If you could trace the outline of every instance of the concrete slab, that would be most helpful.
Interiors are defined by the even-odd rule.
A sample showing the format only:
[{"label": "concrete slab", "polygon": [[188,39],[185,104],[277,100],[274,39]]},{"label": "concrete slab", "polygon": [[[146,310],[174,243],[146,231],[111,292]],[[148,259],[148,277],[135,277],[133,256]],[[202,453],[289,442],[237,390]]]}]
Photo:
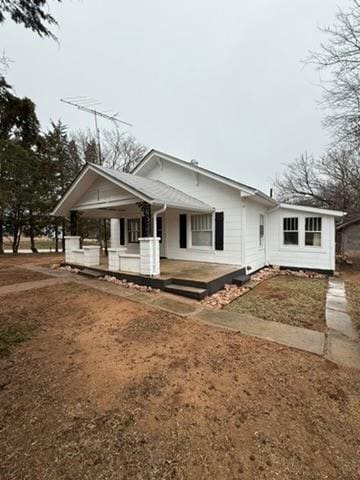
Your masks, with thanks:
[{"label": "concrete slab", "polygon": [[324,351],[325,339],[325,334],[320,332],[260,319],[249,315],[240,314],[232,312],[218,311],[208,309],[204,309],[196,314],[195,317],[201,319],[207,323],[231,329],[239,332],[243,334],[267,340],[308,352],[322,355]]},{"label": "concrete slab", "polygon": [[70,274],[74,276],[74,281],[75,281],[88,287],[93,288],[102,292],[125,298],[133,297],[137,292],[136,290],[124,287],[120,285],[116,285],[109,282],[104,281],[100,281],[96,279],[78,275]]},{"label": "concrete slab", "polygon": [[329,295],[337,297],[340,297],[345,298],[346,296],[345,290],[341,288],[337,287],[329,287],[328,291]]},{"label": "concrete slab", "polygon": [[342,279],[334,277],[330,277],[332,278],[329,278],[328,283],[329,287],[333,287],[342,288],[344,287],[344,281]]},{"label": "concrete slab", "polygon": [[347,303],[346,298],[337,297],[332,295],[328,293],[326,301],[326,309],[330,309],[346,313],[347,311]]},{"label": "concrete slab", "polygon": [[68,278],[51,278],[49,279],[19,283],[0,287],[0,296],[4,295],[26,291],[30,290],[43,288],[57,285],[66,283],[70,282]]},{"label": "concrete slab", "polygon": [[327,348],[327,352],[325,356],[328,360],[343,366],[353,368],[360,369],[360,346],[357,341],[353,341],[343,336],[335,334],[329,334],[328,337]]},{"label": "concrete slab", "polygon": [[64,277],[68,276],[68,278],[71,274],[69,272],[61,270],[55,270],[48,267],[45,267],[37,265],[33,265],[29,264],[31,265],[22,265],[21,268],[33,271],[55,277]]},{"label": "concrete slab", "polygon": [[326,324],[328,329],[334,330],[347,337],[353,340],[357,340],[358,336],[357,332],[352,323],[350,316],[346,313],[334,310],[328,309],[326,312]]},{"label": "concrete slab", "polygon": [[175,300],[166,296],[159,294],[151,303],[152,305],[157,306],[161,308],[180,315],[188,315],[194,312],[199,308],[198,304],[192,304],[180,301]]}]

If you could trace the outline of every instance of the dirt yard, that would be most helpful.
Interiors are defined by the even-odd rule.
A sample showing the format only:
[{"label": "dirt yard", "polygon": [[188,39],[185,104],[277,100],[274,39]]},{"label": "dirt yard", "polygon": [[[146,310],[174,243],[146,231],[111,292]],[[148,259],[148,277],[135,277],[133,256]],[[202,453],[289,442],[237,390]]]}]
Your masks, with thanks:
[{"label": "dirt yard", "polygon": [[[360,478],[360,372],[338,367],[321,358],[204,325],[193,320],[181,318],[73,283],[0,297],[0,324],[3,332],[11,328],[23,334],[22,341],[0,357],[0,478],[5,480],[42,479],[46,480],[191,479],[319,479],[354,480]],[[20,263],[12,261],[10,266],[20,268]]]},{"label": "dirt yard", "polygon": [[274,321],[310,329],[321,331],[325,331],[325,304],[327,285],[327,280],[323,279],[301,278],[293,276],[277,276],[265,281],[246,294],[225,307],[226,310],[242,313],[248,313],[262,319]]}]

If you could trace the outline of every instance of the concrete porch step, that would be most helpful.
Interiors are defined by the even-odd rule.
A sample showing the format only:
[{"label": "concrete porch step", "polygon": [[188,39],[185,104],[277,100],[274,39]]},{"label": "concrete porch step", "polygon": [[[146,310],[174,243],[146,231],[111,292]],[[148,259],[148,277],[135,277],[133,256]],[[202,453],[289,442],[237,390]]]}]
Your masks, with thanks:
[{"label": "concrete porch step", "polygon": [[232,279],[232,284],[234,284],[238,286],[241,286],[250,280],[250,276],[245,274],[241,275],[240,275]]},{"label": "concrete porch step", "polygon": [[188,286],[173,283],[169,284],[164,287],[164,291],[178,295],[198,300],[204,299],[207,294],[207,290],[206,289]]},{"label": "concrete porch step", "polygon": [[85,268],[79,270],[79,274],[82,275],[89,277],[95,278],[99,278],[104,276],[104,274],[100,272],[93,270]]}]

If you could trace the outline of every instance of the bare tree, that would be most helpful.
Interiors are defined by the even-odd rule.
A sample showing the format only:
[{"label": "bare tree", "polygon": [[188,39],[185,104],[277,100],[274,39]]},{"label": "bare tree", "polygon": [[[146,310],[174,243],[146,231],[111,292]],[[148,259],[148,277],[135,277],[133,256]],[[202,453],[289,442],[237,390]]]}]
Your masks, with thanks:
[{"label": "bare tree", "polygon": [[360,210],[360,159],[358,155],[350,150],[340,149],[333,149],[318,159],[308,155],[304,154],[287,166],[283,174],[274,181],[279,200],[291,203],[343,210],[349,212]]},{"label": "bare tree", "polygon": [[307,62],[317,65],[315,66],[326,75],[322,80],[324,90],[323,105],[330,110],[323,123],[333,132],[337,141],[344,142],[353,149],[357,149],[360,145],[360,0],[351,0],[351,6],[348,12],[338,11],[334,25],[319,29],[328,37],[326,43],[322,43],[319,52],[310,52]]},{"label": "bare tree", "polygon": [[117,129],[109,130],[102,130],[100,138],[101,142],[100,149],[98,143],[97,136],[92,130],[78,131],[71,136],[76,143],[81,156],[84,162],[99,163],[110,168],[128,172],[142,159],[147,148],[137,140],[133,135],[126,132],[121,132]]},{"label": "bare tree", "polygon": [[145,146],[139,142],[137,140],[132,134],[121,132],[117,129],[103,132],[104,146],[103,148],[104,152],[104,163],[106,166],[126,172],[130,172],[135,165],[142,159],[146,150]]}]

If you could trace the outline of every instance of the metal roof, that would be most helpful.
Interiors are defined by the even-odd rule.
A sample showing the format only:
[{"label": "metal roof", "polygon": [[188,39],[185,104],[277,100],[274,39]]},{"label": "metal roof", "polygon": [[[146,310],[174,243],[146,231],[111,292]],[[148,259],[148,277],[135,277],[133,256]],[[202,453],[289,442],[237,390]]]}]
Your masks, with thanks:
[{"label": "metal roof", "polygon": [[126,187],[126,185],[130,187],[135,191],[145,196],[149,201],[149,203],[164,204],[177,208],[185,208],[190,210],[211,211],[215,208],[169,185],[157,180],[154,180],[116,170],[95,164],[89,164],[96,170],[98,170],[111,177]]}]

